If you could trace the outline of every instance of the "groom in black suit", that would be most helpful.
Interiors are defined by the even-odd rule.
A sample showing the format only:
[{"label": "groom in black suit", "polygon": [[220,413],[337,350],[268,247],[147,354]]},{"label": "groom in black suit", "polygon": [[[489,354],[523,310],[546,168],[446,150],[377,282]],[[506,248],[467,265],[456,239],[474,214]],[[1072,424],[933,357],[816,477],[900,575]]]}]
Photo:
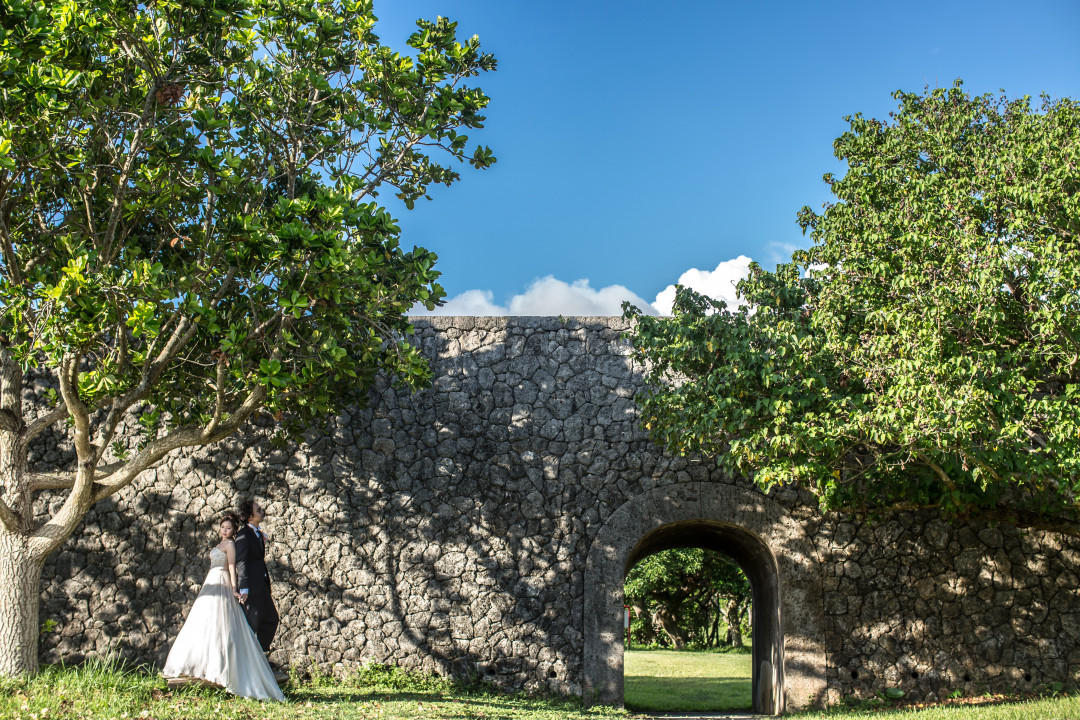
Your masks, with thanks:
[{"label": "groom in black suit", "polygon": [[238,589],[246,617],[264,651],[268,653],[280,620],[270,592],[270,581],[265,562],[266,536],[260,529],[260,525],[265,516],[265,510],[257,503],[249,498],[239,504],[239,514],[244,524],[236,535],[234,540]]}]

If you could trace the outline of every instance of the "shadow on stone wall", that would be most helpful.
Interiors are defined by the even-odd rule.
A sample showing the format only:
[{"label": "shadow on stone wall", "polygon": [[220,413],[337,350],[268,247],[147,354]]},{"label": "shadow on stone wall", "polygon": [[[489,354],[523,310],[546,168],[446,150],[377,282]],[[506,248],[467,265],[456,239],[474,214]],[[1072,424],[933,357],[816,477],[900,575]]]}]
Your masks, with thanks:
[{"label": "shadow on stone wall", "polygon": [[[619,337],[623,321],[609,319],[455,318],[417,322],[417,336],[437,378],[432,388],[409,396],[379,381],[367,410],[350,409],[288,451],[273,450],[267,438],[274,421],[263,417],[248,432],[214,446],[170,458],[112,500],[102,503],[45,569],[41,620],[57,623],[42,644],[42,660],[71,662],[108,653],[160,666],[206,574],[218,517],[246,493],[262,498],[269,510],[270,562],[282,623],[275,650],[277,661],[344,672],[359,662],[385,662],[456,677],[482,677],[501,687],[581,694],[583,681],[585,560],[603,525],[628,501],[659,489],[703,483],[750,488],[747,482],[724,477],[711,460],[665,457],[637,427],[633,395],[643,382]],[[1031,688],[1049,680],[1075,679],[1080,669],[1080,616],[1064,606],[1077,607],[1077,543],[1001,530],[1000,544],[989,528],[941,529],[922,518],[902,515],[888,522],[843,522],[819,514],[812,499],[789,488],[768,493],[813,542],[815,553],[777,539],[773,551],[802,563],[821,558],[829,700],[897,685],[914,696],[954,688],[999,687],[1031,674]],[[55,467],[71,455],[63,437],[47,436],[35,450],[35,467]],[[784,642],[801,642],[796,625]]]},{"label": "shadow on stone wall", "polygon": [[266,501],[271,539],[270,562],[282,624],[275,646],[277,661],[344,669],[358,662],[389,662],[440,674],[482,678],[505,687],[577,692],[580,687],[583,564],[591,529],[641,483],[676,482],[633,426],[632,372],[615,330],[547,319],[530,324],[493,323],[488,332],[422,332],[421,340],[435,370],[435,387],[412,396],[379,382],[369,410],[349,410],[287,455],[269,448],[266,419],[243,436],[169,460],[134,487],[95,509],[80,531],[47,566],[42,618],[59,624],[42,645],[44,661],[71,660],[112,651],[124,659],[161,665],[205,574],[218,516],[247,491]]},{"label": "shadow on stone wall", "polygon": [[[585,528],[576,509],[576,477],[560,476],[559,457],[568,448],[555,446],[567,419],[574,434],[575,400],[555,397],[558,367],[544,371],[544,359],[527,338],[509,336],[462,356],[441,336],[424,340],[437,375],[434,389],[411,396],[398,396],[383,385],[376,391],[382,401],[341,428],[367,425],[370,442],[344,448],[329,435],[313,443],[308,454],[310,483],[289,489],[290,502],[317,511],[321,521],[307,530],[312,546],[282,562],[293,586],[304,589],[281,603],[284,616],[303,617],[302,633],[293,634],[289,655],[327,664],[352,661],[388,661],[444,675],[481,678],[501,685],[574,691],[574,674],[580,664],[581,573],[573,561],[584,553]],[[351,498],[346,509],[339,500]],[[324,642],[338,636],[342,643]]]},{"label": "shadow on stone wall", "polygon": [[1080,598],[1076,573],[1080,557],[1076,542],[1048,534],[1025,532],[1006,525],[991,527],[948,523],[931,515],[902,514],[894,519],[876,522],[828,522],[826,529],[833,541],[832,561],[825,564],[826,610],[830,626],[828,642],[836,669],[830,682],[836,697],[847,695],[867,697],[890,687],[902,689],[910,698],[942,698],[957,690],[964,695],[1007,691],[1030,692],[1060,682],[1067,691],[1075,690],[1080,679],[1080,616],[1075,609]]}]

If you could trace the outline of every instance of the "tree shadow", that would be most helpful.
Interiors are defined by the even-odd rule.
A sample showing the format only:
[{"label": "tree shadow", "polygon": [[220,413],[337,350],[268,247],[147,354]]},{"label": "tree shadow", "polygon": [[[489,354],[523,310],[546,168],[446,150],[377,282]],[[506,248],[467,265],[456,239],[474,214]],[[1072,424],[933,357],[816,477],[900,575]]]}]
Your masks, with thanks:
[{"label": "tree shadow", "polygon": [[[420,339],[437,376],[433,389],[405,396],[383,383],[374,389],[372,407],[341,424],[352,435],[353,446],[331,442],[338,429],[312,443],[308,458],[308,488],[290,487],[291,512],[318,512],[323,521],[311,529],[312,539],[328,550],[329,560],[314,584],[327,600],[318,625],[318,634],[341,634],[352,646],[340,653],[309,644],[303,655],[320,664],[365,660],[394,663],[440,675],[483,680],[501,688],[574,692],[580,661],[582,574],[575,564],[587,546],[587,523],[575,506],[587,497],[576,476],[559,470],[575,441],[574,453],[588,452],[594,441],[584,439],[586,417],[612,402],[601,393],[560,393],[567,381],[594,374],[593,387],[603,387],[593,366],[607,357],[588,353],[589,336],[584,326],[567,329],[546,318],[518,335],[497,322],[481,344],[461,355],[460,340],[431,332]],[[291,557],[284,563],[295,584],[316,579],[303,557]],[[346,497],[363,512],[362,527],[340,506],[314,499]],[[286,613],[320,599],[301,593],[284,601]],[[560,360],[552,343],[573,348]],[[632,434],[630,419],[614,432]],[[368,436],[357,438],[357,427],[368,427]],[[316,631],[314,616],[306,629]]]},{"label": "tree shadow", "polygon": [[[390,663],[423,672],[489,682],[496,688],[582,694],[585,560],[601,528],[626,501],[658,488],[710,483],[738,486],[761,498],[747,480],[725,477],[711,459],[668,457],[639,429],[632,394],[643,386],[642,372],[632,365],[619,321],[591,318],[458,318],[418,320],[416,338],[431,363],[436,383],[428,390],[408,395],[380,378],[367,409],[348,409],[302,444],[279,450],[269,440],[275,421],[264,416],[243,434],[216,445],[172,457],[114,498],[95,507],[72,539],[45,563],[41,620],[56,625],[43,635],[42,659],[50,662],[108,655],[161,666],[206,573],[218,516],[245,494],[261,498],[268,509],[269,562],[282,623],[275,645],[275,661],[342,674],[362,663]],[[816,571],[824,585],[825,633],[830,696],[876,692],[890,682],[915,689],[1007,683],[1028,663],[1033,685],[1079,666],[1080,619],[1061,604],[1077,600],[1076,582],[1057,587],[1057,578],[1075,578],[1076,543],[1049,549],[1027,536],[994,549],[978,536],[972,545],[953,528],[942,546],[891,533],[889,521],[849,523],[817,512],[812,496],[779,487],[766,496],[783,507],[814,547],[808,554],[800,540],[773,549]],[[54,467],[66,458],[63,434],[44,436],[34,467]],[[1000,660],[973,659],[993,648],[995,630],[1008,624],[1013,634],[1000,644]],[[930,520],[911,517],[911,531],[933,536]],[[924,589],[944,564],[953,568],[938,588]],[[853,576],[849,561],[877,574]],[[60,497],[43,495],[41,513]],[[987,663],[1010,669],[990,677]],[[754,513],[754,501],[734,510]],[[981,566],[997,567],[985,581]],[[965,662],[975,669],[964,682]]]},{"label": "tree shadow", "polygon": [[1058,681],[1066,692],[1075,690],[1079,660],[1080,619],[1074,612],[1077,600],[1076,561],[1080,559],[1080,543],[1057,535],[1026,532],[1004,524],[992,527],[963,522],[949,523],[933,513],[906,513],[884,518],[828,518],[826,531],[834,540],[826,559],[824,581],[829,651],[837,675],[830,682],[833,697],[871,697],[892,688],[902,691],[906,700],[942,699],[951,694],[974,695],[989,692],[1032,692]]},{"label": "tree shadow", "polygon": [[114,653],[121,658],[161,665],[206,572],[218,516],[246,493],[265,499],[271,536],[269,562],[282,621],[273,659],[340,672],[360,662],[392,663],[438,675],[481,679],[503,688],[575,693],[580,691],[582,564],[594,526],[621,503],[621,495],[631,488],[619,472],[648,476],[653,449],[635,428],[628,358],[608,320],[506,319],[458,335],[430,322],[418,335],[437,379],[431,389],[409,396],[380,379],[367,410],[349,409],[288,453],[273,449],[268,437],[274,422],[265,417],[240,437],[171,458],[118,496],[94,508],[79,531],[46,565],[42,618],[57,625],[41,645],[45,661]]},{"label": "tree shadow", "polygon": [[677,678],[627,675],[626,704],[627,709],[636,711],[691,712],[749,711],[751,707],[751,682],[750,678],[710,677],[681,677]]}]

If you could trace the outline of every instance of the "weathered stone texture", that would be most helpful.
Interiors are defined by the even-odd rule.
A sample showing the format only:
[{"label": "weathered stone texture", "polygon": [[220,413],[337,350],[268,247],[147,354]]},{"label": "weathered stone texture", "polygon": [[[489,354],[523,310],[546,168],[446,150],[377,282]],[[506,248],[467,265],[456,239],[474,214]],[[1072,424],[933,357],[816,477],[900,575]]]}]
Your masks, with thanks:
[{"label": "weathered stone texture", "polygon": [[[213,447],[172,457],[113,500],[101,504],[45,569],[42,617],[58,623],[42,644],[42,659],[52,661],[111,651],[160,666],[206,571],[219,515],[247,493],[265,500],[271,537],[270,568],[282,623],[276,643],[276,660],[344,669],[369,660],[457,676],[478,675],[503,687],[580,694],[583,686],[585,568],[591,545],[607,521],[627,501],[668,485],[723,482],[756,493],[745,481],[724,477],[710,460],[666,457],[637,426],[633,396],[642,379],[629,360],[622,319],[446,318],[417,321],[417,340],[433,363],[434,387],[411,396],[380,382],[367,410],[350,410],[284,452],[267,440],[271,421]],[[820,560],[820,596],[806,600],[823,604],[825,666],[830,699],[900,686],[914,697],[960,689],[1028,687],[1056,680],[1074,688],[1080,669],[1080,616],[1077,578],[1080,544],[1059,538],[1000,527],[953,526],[927,516],[902,515],[883,522],[822,517],[807,494],[780,488],[769,500],[800,525]],[[37,466],[62,464],[72,450],[62,437],[50,436],[37,446],[32,461]]]},{"label": "weathered stone texture", "polygon": [[985,690],[1031,689],[1057,682],[1074,689],[1080,679],[1080,635],[1075,608],[1079,599],[1077,574],[1078,543],[1054,535],[1018,530],[1009,526],[951,525],[931,515],[902,514],[884,522],[827,521],[817,539],[824,557],[822,566],[832,698],[847,695],[867,696],[886,687],[898,687],[915,698],[943,697],[956,689],[968,694]]}]

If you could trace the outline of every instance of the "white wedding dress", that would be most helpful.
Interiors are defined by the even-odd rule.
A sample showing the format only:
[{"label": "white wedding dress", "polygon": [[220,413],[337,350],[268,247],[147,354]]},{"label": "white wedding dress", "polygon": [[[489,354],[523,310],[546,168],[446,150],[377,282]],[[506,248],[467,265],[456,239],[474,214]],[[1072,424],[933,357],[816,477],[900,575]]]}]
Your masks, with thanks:
[{"label": "white wedding dress", "polygon": [[222,686],[231,693],[245,697],[283,701],[284,697],[254,633],[233,593],[225,552],[215,547],[210,552],[211,567],[187,618],[171,648],[163,670],[164,677],[195,677]]}]

